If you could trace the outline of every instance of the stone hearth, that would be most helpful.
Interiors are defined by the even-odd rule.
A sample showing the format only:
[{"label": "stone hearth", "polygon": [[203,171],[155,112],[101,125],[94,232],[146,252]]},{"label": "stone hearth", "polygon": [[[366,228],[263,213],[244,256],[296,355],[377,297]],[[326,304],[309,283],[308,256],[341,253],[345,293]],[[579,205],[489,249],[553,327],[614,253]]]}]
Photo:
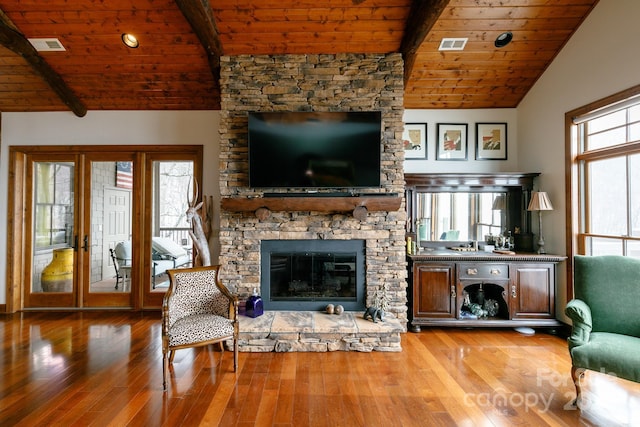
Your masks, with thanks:
[{"label": "stone hearth", "polygon": [[404,331],[404,324],[389,314],[382,323],[363,319],[363,312],[345,312],[340,315],[330,315],[323,312],[303,311],[266,311],[264,315],[254,318],[240,315],[240,326],[239,350],[245,352],[297,352],[355,351],[364,352],[378,351],[397,352],[402,351],[400,334]]}]

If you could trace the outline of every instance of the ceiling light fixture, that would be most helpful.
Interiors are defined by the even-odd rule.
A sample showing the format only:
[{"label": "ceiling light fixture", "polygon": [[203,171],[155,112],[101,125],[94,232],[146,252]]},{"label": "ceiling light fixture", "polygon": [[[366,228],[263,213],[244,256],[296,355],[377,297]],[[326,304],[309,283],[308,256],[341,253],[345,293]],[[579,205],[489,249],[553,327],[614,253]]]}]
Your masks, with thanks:
[{"label": "ceiling light fixture", "polygon": [[124,33],[120,36],[124,44],[128,47],[132,48],[136,48],[139,46],[139,42],[137,38],[133,35],[129,33]]},{"label": "ceiling light fixture", "polygon": [[514,35],[510,32],[503,32],[496,38],[494,43],[495,47],[500,48],[504,47],[509,44],[512,40]]}]

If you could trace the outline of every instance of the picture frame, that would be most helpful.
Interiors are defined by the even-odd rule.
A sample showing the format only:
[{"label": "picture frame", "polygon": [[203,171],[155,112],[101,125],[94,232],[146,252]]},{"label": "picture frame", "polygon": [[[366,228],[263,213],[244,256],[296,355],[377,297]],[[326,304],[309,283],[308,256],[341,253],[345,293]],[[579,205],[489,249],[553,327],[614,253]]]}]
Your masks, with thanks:
[{"label": "picture frame", "polygon": [[468,145],[467,134],[468,125],[459,123],[437,123],[437,137],[436,160],[467,160]]},{"label": "picture frame", "polygon": [[428,158],[427,149],[427,123],[405,123],[402,137],[403,141],[405,157],[406,160],[424,160]]},{"label": "picture frame", "polygon": [[507,160],[507,123],[476,123],[476,160]]}]

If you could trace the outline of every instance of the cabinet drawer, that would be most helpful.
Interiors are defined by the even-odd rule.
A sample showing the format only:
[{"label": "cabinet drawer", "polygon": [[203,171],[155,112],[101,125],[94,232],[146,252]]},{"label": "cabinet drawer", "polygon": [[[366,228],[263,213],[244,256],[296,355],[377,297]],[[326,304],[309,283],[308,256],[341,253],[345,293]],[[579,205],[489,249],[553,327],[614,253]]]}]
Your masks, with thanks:
[{"label": "cabinet drawer", "polygon": [[507,264],[459,264],[458,278],[463,279],[509,279],[509,269]]}]

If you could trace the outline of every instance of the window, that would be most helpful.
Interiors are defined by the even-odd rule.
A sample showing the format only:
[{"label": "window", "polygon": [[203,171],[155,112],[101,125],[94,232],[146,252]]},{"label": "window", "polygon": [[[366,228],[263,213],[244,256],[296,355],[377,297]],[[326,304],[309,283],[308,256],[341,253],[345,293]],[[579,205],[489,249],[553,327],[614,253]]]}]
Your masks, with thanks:
[{"label": "window", "polygon": [[[192,244],[189,232],[191,225],[186,216],[189,198],[193,196],[194,190],[193,186],[194,162],[190,161],[157,161],[153,163],[154,171],[154,219],[153,235],[170,238],[179,245],[188,246]],[[173,191],[165,191],[169,188]]]},{"label": "window", "polygon": [[577,249],[574,253],[589,255],[622,255],[640,258],[640,93],[630,94],[621,99],[610,99],[608,103],[600,105],[572,118],[571,131],[575,156],[572,168],[575,172],[575,181],[573,194],[577,195],[577,201],[572,208],[579,223],[571,228],[577,231]]},{"label": "window", "polygon": [[[443,193],[421,193],[418,198],[417,219],[419,240],[451,240],[455,241],[484,240],[486,235],[495,234],[502,234],[502,216],[505,209],[504,202],[506,197],[504,193],[487,193],[445,192]],[[497,199],[502,200],[502,205],[496,205]]]},{"label": "window", "polygon": [[35,246],[36,250],[64,246],[71,246],[71,238],[73,226],[73,204],[74,200],[73,187],[73,164],[65,163],[40,162],[35,164],[35,189],[34,194],[35,214]]}]

